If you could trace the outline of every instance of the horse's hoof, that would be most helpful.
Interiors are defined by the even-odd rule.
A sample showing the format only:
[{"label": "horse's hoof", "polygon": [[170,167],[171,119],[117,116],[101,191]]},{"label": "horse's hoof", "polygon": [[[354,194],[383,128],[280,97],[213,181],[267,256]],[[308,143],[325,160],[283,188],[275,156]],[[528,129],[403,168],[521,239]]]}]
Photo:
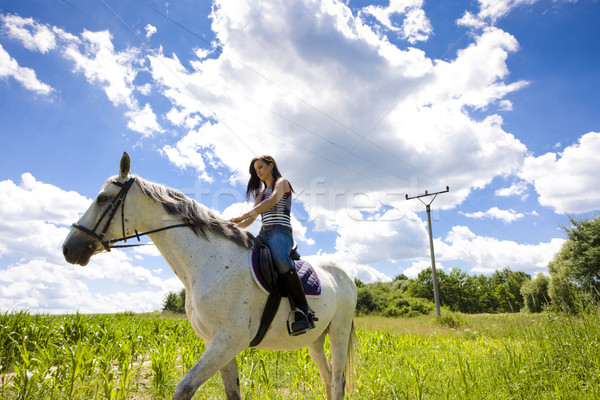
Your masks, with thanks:
[{"label": "horse's hoof", "polygon": [[185,385],[177,384],[175,392],[173,396],[173,400],[191,400],[195,392],[194,388],[190,385],[184,384]]}]

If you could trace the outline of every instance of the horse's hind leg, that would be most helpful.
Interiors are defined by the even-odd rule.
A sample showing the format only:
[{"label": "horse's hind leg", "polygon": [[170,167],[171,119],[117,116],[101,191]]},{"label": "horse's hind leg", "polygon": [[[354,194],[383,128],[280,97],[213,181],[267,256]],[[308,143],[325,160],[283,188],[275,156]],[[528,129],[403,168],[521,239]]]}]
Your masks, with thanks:
[{"label": "horse's hind leg", "polygon": [[308,345],[309,353],[313,361],[318,367],[321,378],[324,383],[326,390],[327,395],[327,399],[332,399],[332,392],[331,365],[327,356],[324,349],[324,344],[327,333],[325,332],[316,340],[312,343]]},{"label": "horse's hind leg", "polygon": [[239,379],[237,362],[235,357],[223,368],[219,371],[225,388],[226,400],[241,400]]}]

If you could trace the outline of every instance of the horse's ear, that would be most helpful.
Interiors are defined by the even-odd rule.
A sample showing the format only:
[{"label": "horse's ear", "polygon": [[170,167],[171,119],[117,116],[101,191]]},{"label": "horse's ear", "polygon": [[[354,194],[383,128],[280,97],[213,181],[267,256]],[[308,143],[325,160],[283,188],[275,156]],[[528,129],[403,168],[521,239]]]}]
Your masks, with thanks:
[{"label": "horse's ear", "polygon": [[120,162],[120,170],[119,175],[122,180],[126,180],[128,176],[130,171],[130,159],[129,155],[125,152],[124,152]]}]

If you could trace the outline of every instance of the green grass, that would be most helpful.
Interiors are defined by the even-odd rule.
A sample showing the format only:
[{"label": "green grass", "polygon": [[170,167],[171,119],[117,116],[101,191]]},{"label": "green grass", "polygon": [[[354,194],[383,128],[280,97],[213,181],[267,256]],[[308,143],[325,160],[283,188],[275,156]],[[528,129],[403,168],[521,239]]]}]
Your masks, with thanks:
[{"label": "green grass", "polygon": [[[402,319],[366,317],[356,318],[357,348],[355,387],[351,399],[600,399],[600,315],[596,308],[583,311],[578,315],[538,314],[469,315],[446,313],[440,319],[430,316]],[[177,382],[205,350],[204,343],[194,335],[188,322],[178,317],[159,314],[75,315],[58,316],[37,315],[22,312],[0,315],[0,399],[157,399],[170,398]],[[307,349],[285,352],[276,352],[248,349],[238,356],[242,396],[246,399],[324,399],[325,393],[316,367],[310,360]],[[220,376],[215,376],[200,388],[194,399],[224,399]]]}]

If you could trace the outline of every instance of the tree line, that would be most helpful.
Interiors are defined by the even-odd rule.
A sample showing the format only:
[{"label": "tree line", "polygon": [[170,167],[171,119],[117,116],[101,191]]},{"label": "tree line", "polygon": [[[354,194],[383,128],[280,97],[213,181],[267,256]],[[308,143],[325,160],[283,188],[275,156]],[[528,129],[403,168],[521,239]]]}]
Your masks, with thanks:
[{"label": "tree line", "polygon": [[[592,219],[569,219],[571,226],[563,228],[566,233],[567,240],[548,266],[548,276],[540,273],[534,278],[523,272],[514,272],[508,266],[489,275],[472,275],[455,267],[447,273],[441,270],[437,272],[440,299],[441,306],[451,311],[465,313],[540,312],[549,307],[561,310],[572,310],[583,303],[600,300],[600,215]],[[431,313],[434,308],[433,281],[431,267],[420,272],[416,278],[411,279],[402,274],[396,276],[392,282],[365,283],[355,278],[358,293],[356,315],[378,315],[390,317],[413,316]],[[185,289],[178,294],[170,291],[163,303],[163,311],[184,312]]]},{"label": "tree line", "polygon": [[[522,272],[513,272],[508,267],[489,276],[483,275],[470,275],[459,269],[453,269],[448,273],[441,270],[437,272],[440,302],[441,306],[454,312],[475,313],[518,312],[525,306],[525,299],[521,291],[524,282],[531,280],[530,276]],[[357,315],[379,315],[391,317],[406,316],[414,316],[422,314],[429,314],[434,308],[433,304],[434,299],[432,269],[428,268],[420,272],[416,278],[410,279],[403,274],[399,275],[391,282],[379,282],[366,284],[357,279],[355,281],[358,290],[357,309]]]}]

